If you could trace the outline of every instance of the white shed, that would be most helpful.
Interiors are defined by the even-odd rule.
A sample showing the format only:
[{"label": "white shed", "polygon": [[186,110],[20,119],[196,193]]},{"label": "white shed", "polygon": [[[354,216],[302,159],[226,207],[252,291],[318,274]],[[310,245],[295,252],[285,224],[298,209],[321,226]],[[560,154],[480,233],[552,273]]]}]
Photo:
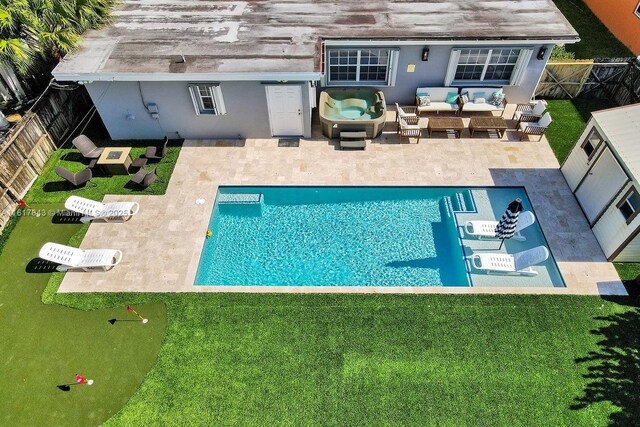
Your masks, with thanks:
[{"label": "white shed", "polygon": [[562,166],[561,170],[569,186],[575,195],[604,253],[609,261],[625,262],[640,262],[640,162],[640,104],[633,105],[594,112],[585,129]]}]

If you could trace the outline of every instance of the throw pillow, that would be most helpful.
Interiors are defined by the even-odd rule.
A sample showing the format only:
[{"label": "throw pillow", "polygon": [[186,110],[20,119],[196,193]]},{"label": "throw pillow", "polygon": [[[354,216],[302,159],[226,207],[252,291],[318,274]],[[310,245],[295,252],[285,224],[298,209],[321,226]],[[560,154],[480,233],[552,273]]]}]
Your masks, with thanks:
[{"label": "throw pillow", "polygon": [[482,104],[486,102],[485,98],[481,97],[477,97],[474,99],[474,103],[477,104]]},{"label": "throw pillow", "polygon": [[422,107],[429,106],[431,102],[429,96],[418,96],[418,106]]},{"label": "throw pillow", "polygon": [[457,92],[449,92],[446,97],[445,102],[451,104],[455,104],[457,100],[459,95],[458,96]]},{"label": "throw pillow", "polygon": [[460,95],[463,104],[469,102],[469,97],[468,92],[465,92]]},{"label": "throw pillow", "polygon": [[483,91],[477,91],[479,92],[474,92],[473,95],[474,101],[477,98],[485,98],[485,92]]},{"label": "throw pillow", "polygon": [[495,92],[494,92],[488,102],[488,103],[497,107],[501,107],[505,98],[505,94],[500,90]]},{"label": "throw pillow", "polygon": [[417,92],[416,95],[417,97],[424,96],[429,96],[429,93],[427,92]]}]

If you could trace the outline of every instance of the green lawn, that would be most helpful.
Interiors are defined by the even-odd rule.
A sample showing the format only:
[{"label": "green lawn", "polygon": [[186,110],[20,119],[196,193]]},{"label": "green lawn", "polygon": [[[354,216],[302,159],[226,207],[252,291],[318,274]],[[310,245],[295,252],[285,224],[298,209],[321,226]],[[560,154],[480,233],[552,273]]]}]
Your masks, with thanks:
[{"label": "green lawn", "polygon": [[[0,356],[6,375],[0,376],[3,425],[63,424],[98,425],[117,411],[106,425],[419,425],[474,426],[485,420],[488,425],[625,425],[640,417],[639,325],[640,309],[631,305],[631,299],[559,296],[462,296],[179,294],[46,294],[47,306],[39,301],[50,273],[35,273],[37,265],[28,266],[45,240],[77,242],[86,226],[53,223],[49,217],[23,217],[10,237],[0,260],[0,316],[3,324]],[[133,322],[109,325],[108,318],[128,316],[122,307],[131,303],[152,320],[146,326]],[[65,393],[54,388],[78,371],[96,380],[96,384]]]},{"label": "green lawn", "polygon": [[634,57],[635,55],[607,29],[582,0],[553,0],[556,5],[561,11],[579,34],[581,41],[575,44],[571,44],[566,46],[567,51],[575,54],[576,59],[587,59],[613,57]]},{"label": "green lawn", "polygon": [[[0,359],[3,368],[0,383],[0,425],[15,426],[52,425],[99,425],[118,411],[141,384],[147,372],[155,362],[166,328],[166,310],[164,304],[157,302],[135,307],[151,320],[145,326],[138,322],[120,322],[112,326],[106,321],[112,318],[134,318],[124,310],[126,298],[121,298],[122,304],[87,312],[56,305],[46,305],[41,302],[41,295],[49,279],[50,266],[36,260],[39,248],[45,241],[66,242],[81,228],[76,224],[53,224],[50,215],[43,217],[30,216],[21,218],[9,238],[0,258]],[[75,386],[68,392],[61,391],[55,386],[72,381],[77,372],[96,381],[92,386]],[[61,205],[32,205],[33,210],[46,212],[61,208]]]},{"label": "green lawn", "polygon": [[[25,198],[28,203],[51,203],[64,202],[68,196],[72,194],[101,201],[105,194],[164,194],[179,154],[180,145],[173,144],[168,147],[166,157],[159,163],[150,163],[145,167],[148,171],[157,166],[156,172],[161,179],[144,189],[130,182],[131,175],[101,176],[96,176],[83,188],[70,192],[71,188],[66,182],[56,174],[55,168],[59,165],[77,173],[87,167],[87,162],[76,149],[63,148],[54,152],[45,166],[43,173],[37,178],[28,194]],[[145,146],[158,144],[158,141],[117,141],[107,145],[132,147],[131,157],[135,159],[140,155],[145,153]],[[105,146],[105,142],[99,141],[98,146]]]},{"label": "green lawn", "polygon": [[561,164],[566,158],[581,134],[590,116],[591,112],[603,109],[610,108],[615,106],[612,102],[605,100],[577,99],[573,100],[547,100],[547,109],[551,114],[553,121],[546,133],[548,141],[558,160]]}]

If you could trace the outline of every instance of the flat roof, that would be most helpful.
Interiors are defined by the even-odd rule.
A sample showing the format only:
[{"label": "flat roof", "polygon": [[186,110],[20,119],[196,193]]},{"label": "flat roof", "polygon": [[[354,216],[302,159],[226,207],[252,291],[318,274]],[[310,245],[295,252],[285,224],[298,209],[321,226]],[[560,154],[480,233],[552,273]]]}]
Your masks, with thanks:
[{"label": "flat roof", "polygon": [[[78,50],[67,55],[54,71],[55,76],[103,73],[218,73],[271,72],[294,73],[319,72],[319,52],[321,39],[426,40],[514,40],[577,41],[579,36],[551,0],[461,0],[393,1],[369,0],[365,2],[342,0],[325,1],[303,0],[269,1],[163,0],[123,0],[113,11],[112,23],[104,28],[87,32]],[[186,60],[183,64],[176,61],[182,54]]]},{"label": "flat roof", "polygon": [[616,153],[636,181],[640,180],[640,103],[632,105],[614,108],[593,112],[592,116],[604,133],[602,136]]}]

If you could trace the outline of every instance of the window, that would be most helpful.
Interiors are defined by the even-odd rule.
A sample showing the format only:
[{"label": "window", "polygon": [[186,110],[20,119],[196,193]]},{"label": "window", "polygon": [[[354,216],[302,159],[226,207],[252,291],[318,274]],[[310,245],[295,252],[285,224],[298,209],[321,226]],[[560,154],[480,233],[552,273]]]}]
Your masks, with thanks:
[{"label": "window", "polygon": [[195,110],[196,115],[224,115],[226,112],[221,90],[219,85],[215,84],[195,84],[189,85],[189,89]]},{"label": "window", "polygon": [[455,74],[454,80],[465,81],[499,81],[506,82],[510,81],[512,75],[520,53],[520,49],[505,48],[507,49],[460,49],[460,55]]},{"label": "window", "polygon": [[348,83],[373,84],[394,85],[394,71],[395,62],[393,58],[397,55],[397,51],[388,49],[330,49],[326,52],[328,57],[327,78],[328,84],[343,84]]},{"label": "window", "polygon": [[626,195],[618,204],[617,206],[628,224],[635,218],[640,211],[640,197],[637,192],[635,188],[632,188]]},{"label": "window", "polygon": [[597,130],[593,128],[583,143],[582,148],[590,161],[593,156],[597,148],[603,140]]},{"label": "window", "polygon": [[636,7],[635,12],[634,12],[637,17],[640,18],[640,1]]},{"label": "window", "polygon": [[462,49],[452,49],[447,70],[445,77],[444,86],[487,82],[492,85],[505,84],[516,86],[521,84],[525,76],[528,64],[533,54],[533,48],[466,48]]}]

